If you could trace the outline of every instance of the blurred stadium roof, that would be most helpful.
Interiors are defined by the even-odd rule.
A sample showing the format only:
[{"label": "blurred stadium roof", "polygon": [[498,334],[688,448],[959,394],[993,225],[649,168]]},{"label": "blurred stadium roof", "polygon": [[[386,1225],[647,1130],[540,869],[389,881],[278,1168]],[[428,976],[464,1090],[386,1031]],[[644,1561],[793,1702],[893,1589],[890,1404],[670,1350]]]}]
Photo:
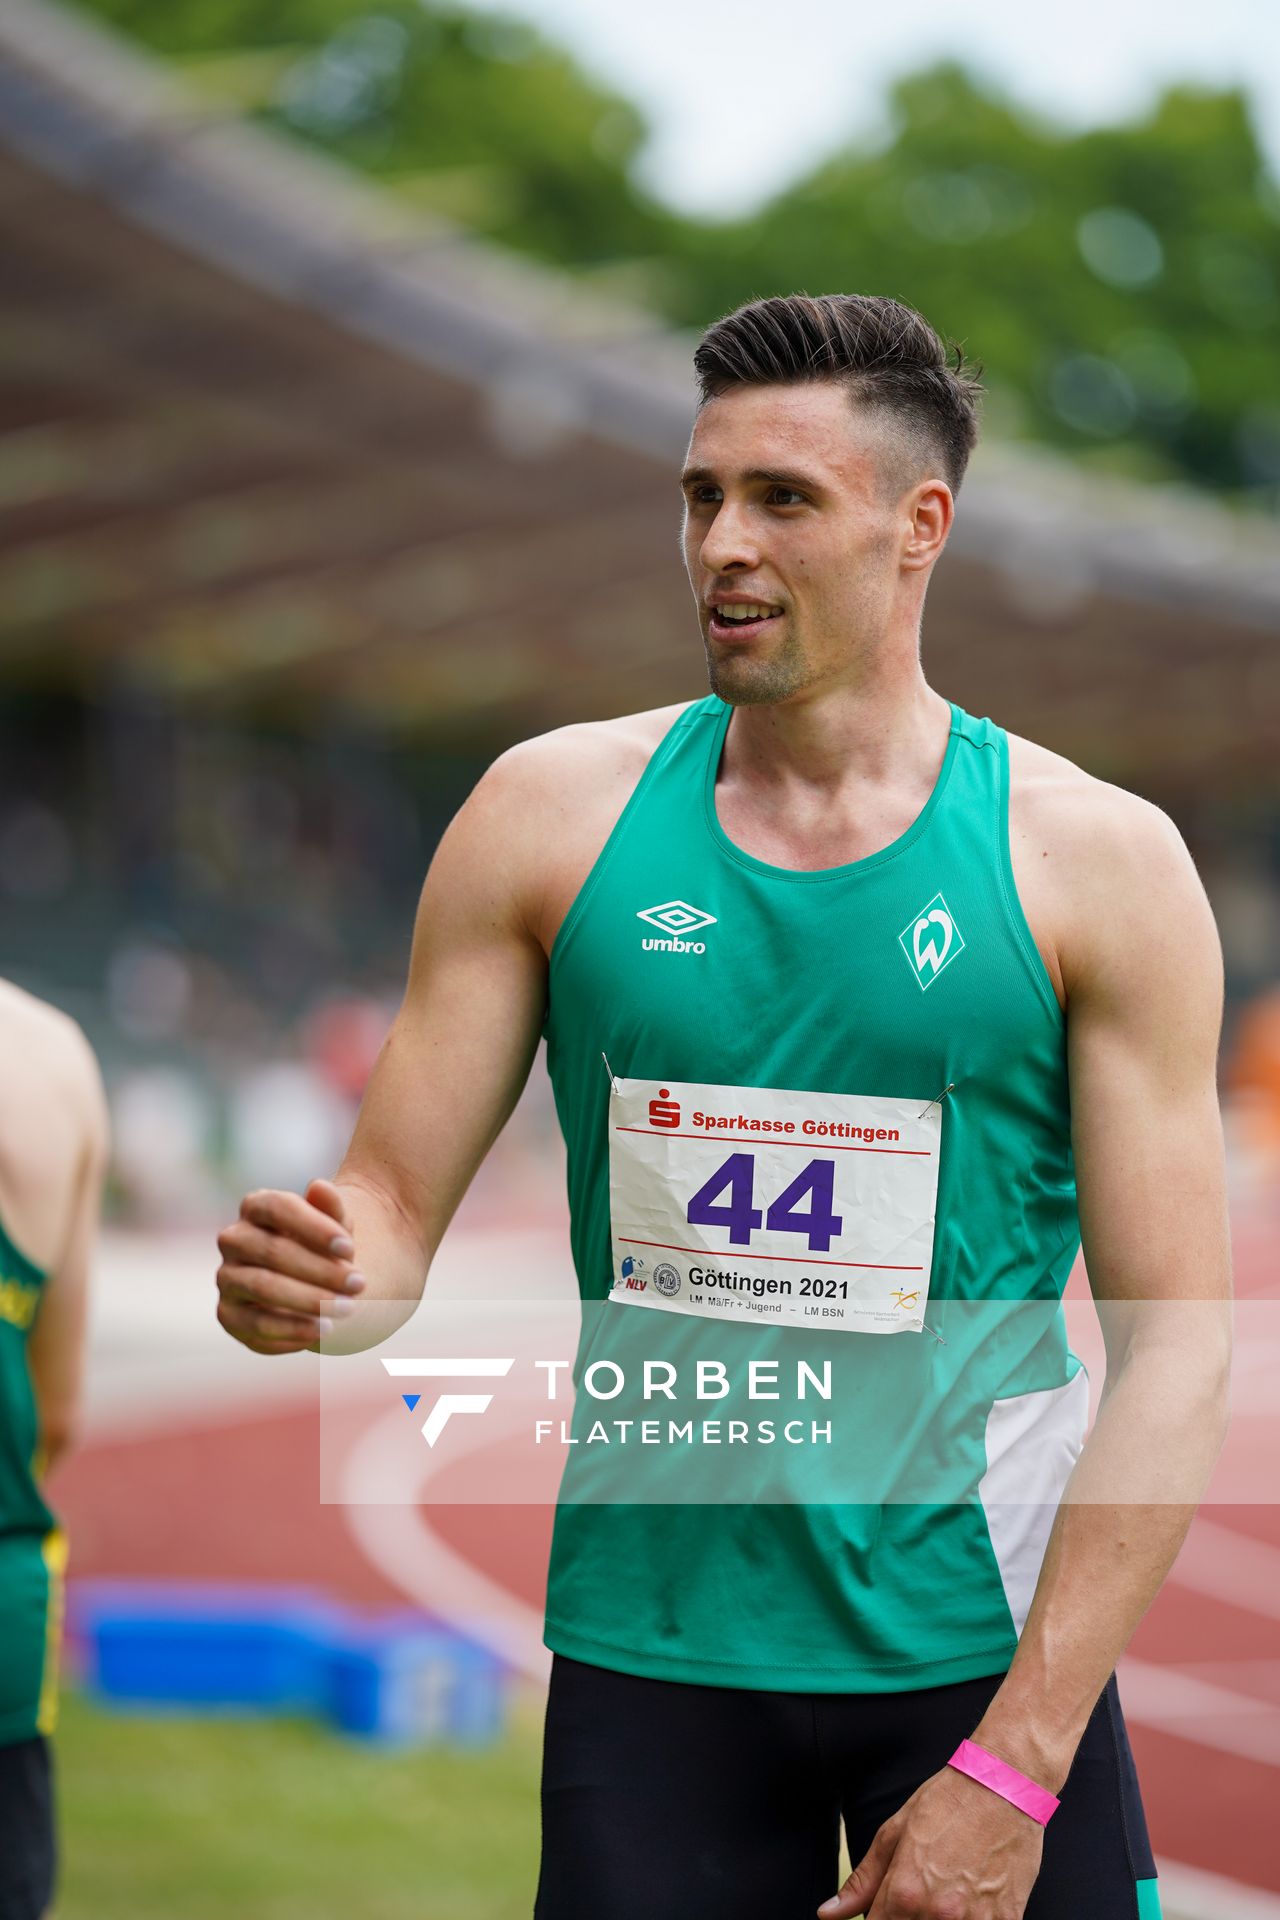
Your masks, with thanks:
[{"label": "blurred stadium roof", "polygon": [[[310,151],[200,100],[151,57],[45,0],[7,0],[0,21],[0,234],[7,296],[0,326],[0,670],[7,682],[96,691],[124,686],[306,727],[337,711],[417,735],[498,743],[537,728],[704,692],[701,647],[679,558],[676,471],[692,415],[691,339],[405,205]],[[1030,447],[985,445],[966,483],[951,547],[931,589],[924,641],[931,680],[968,706],[1119,775],[1280,785],[1280,549],[1273,521],[1245,520],[1200,495],[1104,480]]]}]

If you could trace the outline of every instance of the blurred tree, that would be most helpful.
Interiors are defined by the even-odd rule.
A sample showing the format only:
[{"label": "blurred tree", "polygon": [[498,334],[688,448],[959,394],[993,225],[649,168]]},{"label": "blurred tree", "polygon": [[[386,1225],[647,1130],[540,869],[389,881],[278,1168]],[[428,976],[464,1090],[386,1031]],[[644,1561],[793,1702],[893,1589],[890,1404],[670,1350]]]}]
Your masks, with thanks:
[{"label": "blurred tree", "polygon": [[697,327],[752,296],[798,288],[892,293],[918,307],[987,368],[989,433],[1045,439],[1100,464],[1155,478],[1184,478],[1273,507],[1280,503],[1280,187],[1267,173],[1243,92],[1176,86],[1132,124],[1071,133],[1036,121],[963,66],[948,61],[903,79],[891,90],[889,139],[845,148],[751,216],[719,223],[691,220],[657,204],[634,183],[633,164],[648,131],[637,109],[585,76],[570,57],[516,17],[481,16],[428,0],[88,0],[94,9],[236,101],[499,242],[610,281],[680,324]]},{"label": "blurred tree", "polygon": [[681,218],[653,201],[631,179],[631,164],[647,132],[636,108],[584,76],[571,57],[517,18],[479,14],[423,0],[154,0],[86,0],[92,11],[178,63],[200,84],[474,228],[493,240],[579,269],[663,257],[686,248]]},{"label": "blurred tree", "polygon": [[1043,437],[1111,465],[1156,476],[1184,475],[1215,488],[1250,490],[1273,505],[1280,496],[1280,192],[1268,178],[1243,94],[1180,86],[1167,91],[1148,116],[1126,126],[1070,134],[1036,123],[958,65],[945,63],[899,82],[891,94],[892,134],[880,151],[852,148],[833,157],[749,219],[721,225],[703,242],[691,321],[782,286],[887,292],[916,305],[987,365],[992,429]]}]

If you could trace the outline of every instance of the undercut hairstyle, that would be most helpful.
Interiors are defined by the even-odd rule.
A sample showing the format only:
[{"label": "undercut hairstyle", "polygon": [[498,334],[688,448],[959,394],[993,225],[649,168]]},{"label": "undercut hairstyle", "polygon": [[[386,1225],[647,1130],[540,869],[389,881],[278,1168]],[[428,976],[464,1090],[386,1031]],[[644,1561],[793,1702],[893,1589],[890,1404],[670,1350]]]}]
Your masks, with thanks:
[{"label": "undercut hairstyle", "polygon": [[967,365],[961,345],[949,346],[917,311],[889,296],[801,293],[755,300],[720,318],[707,330],[694,353],[700,406],[732,389],[750,385],[795,384],[827,379],[845,384],[856,406],[892,423],[902,456],[894,477],[906,484],[933,466],[956,494],[977,440],[981,366]]}]

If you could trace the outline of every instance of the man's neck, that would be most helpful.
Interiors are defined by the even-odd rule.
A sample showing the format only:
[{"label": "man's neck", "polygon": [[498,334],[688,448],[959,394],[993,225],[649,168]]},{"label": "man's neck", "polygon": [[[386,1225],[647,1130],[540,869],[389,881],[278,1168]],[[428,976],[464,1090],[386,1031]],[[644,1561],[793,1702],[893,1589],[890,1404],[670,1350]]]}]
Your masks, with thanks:
[{"label": "man's neck", "polygon": [[836,796],[851,789],[932,779],[945,750],[950,723],[950,703],[928,686],[916,661],[910,676],[869,685],[810,690],[790,701],[735,708],[728,728],[722,777],[740,780],[753,788],[775,787],[781,791],[801,786]]}]

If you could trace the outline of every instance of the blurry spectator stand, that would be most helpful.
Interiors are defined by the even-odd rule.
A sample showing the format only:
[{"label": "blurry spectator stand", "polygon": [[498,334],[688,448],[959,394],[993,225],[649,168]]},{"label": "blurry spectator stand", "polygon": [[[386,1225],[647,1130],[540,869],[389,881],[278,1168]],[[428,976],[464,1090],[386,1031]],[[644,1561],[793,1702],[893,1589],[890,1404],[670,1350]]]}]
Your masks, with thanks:
[{"label": "blurry spectator stand", "polygon": [[[295,143],[189,92],[161,62],[49,0],[9,0],[0,19],[0,241],[7,271],[0,401],[0,970],[77,1013],[98,1045],[134,1140],[172,1142],[172,1179],[151,1178],[144,1144],[117,1200],[138,1217],[207,1213],[259,1155],[255,1113],[297,1111],[300,1164],[340,1138],[377,1026],[397,1003],[421,875],[444,822],[495,752],[530,731],[700,695],[706,685],[695,615],[674,551],[677,470],[693,412],[692,339],[566,275],[505,254]],[[952,696],[1166,806],[1187,835],[1210,887],[1262,907],[1223,917],[1224,932],[1274,920],[1280,847],[1280,550],[1273,525],[1178,488],[1108,480],[1030,445],[990,442],[975,457],[947,557],[930,591],[925,648],[931,680]],[[1254,933],[1226,940],[1232,997],[1264,987]],[[555,1123],[537,1094],[535,1137]]]}]

